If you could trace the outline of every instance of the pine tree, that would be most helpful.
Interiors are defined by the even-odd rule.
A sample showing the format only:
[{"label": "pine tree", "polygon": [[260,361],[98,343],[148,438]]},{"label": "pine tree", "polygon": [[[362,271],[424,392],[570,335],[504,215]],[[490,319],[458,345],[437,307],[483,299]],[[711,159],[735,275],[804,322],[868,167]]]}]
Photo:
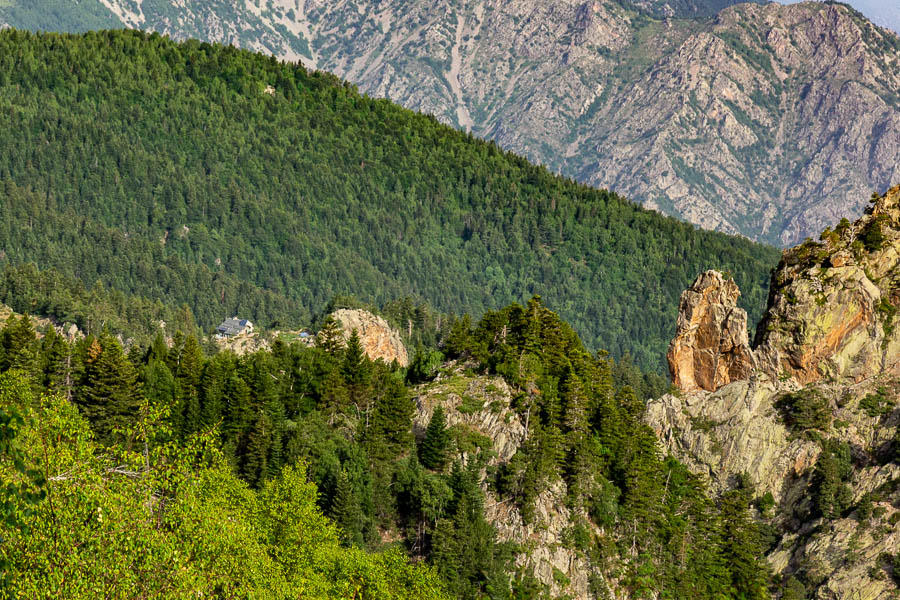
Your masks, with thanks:
[{"label": "pine tree", "polygon": [[145,362],[150,362],[154,360],[165,361],[168,351],[164,336],[162,331],[158,331],[147,351],[145,358]]},{"label": "pine tree", "polygon": [[336,480],[334,497],[331,508],[331,518],[341,527],[343,543],[352,546],[360,546],[363,541],[361,530],[362,524],[362,515],[359,502],[346,472],[342,468],[338,473]]},{"label": "pine tree", "polygon": [[415,408],[411,397],[408,391],[399,380],[390,375],[385,375],[382,379],[379,387],[374,410],[373,429],[370,439],[380,441],[388,445],[391,451],[396,452],[409,445],[412,440],[412,418]]},{"label": "pine tree", "polygon": [[61,391],[67,398],[71,398],[73,385],[72,376],[72,350],[70,345],[59,335],[54,327],[50,327],[41,342],[40,361],[43,387],[55,391]]},{"label": "pine tree", "polygon": [[328,416],[329,424],[334,424],[337,416],[347,413],[350,404],[350,397],[344,379],[337,367],[328,370],[321,385],[321,408]]},{"label": "pine tree", "polygon": [[200,383],[201,425],[203,429],[209,429],[219,424],[223,420],[225,409],[225,397],[229,363],[223,354],[217,354],[208,361],[203,370]]},{"label": "pine tree", "polygon": [[34,373],[36,365],[36,356],[35,352],[36,334],[32,322],[28,315],[24,315],[18,320],[14,315],[9,317],[4,328],[0,332],[0,371],[4,371],[14,369],[23,371],[30,375]]},{"label": "pine tree", "polygon": [[272,443],[273,427],[270,418],[264,411],[260,411],[253,428],[248,437],[243,462],[242,474],[244,478],[252,487],[258,487],[262,482],[267,472],[270,451]]},{"label": "pine tree", "polygon": [[471,318],[467,312],[461,319],[454,320],[449,334],[444,342],[444,350],[449,357],[457,357],[471,350],[472,334]]},{"label": "pine tree", "polygon": [[424,438],[419,448],[419,457],[422,465],[431,470],[442,471],[446,464],[450,442],[449,430],[447,430],[445,414],[442,406],[437,405],[427,427]]},{"label": "pine tree", "polygon": [[339,357],[343,349],[344,345],[343,335],[340,324],[332,315],[328,315],[323,322],[322,328],[316,337],[316,346],[331,356],[335,357]]},{"label": "pine tree", "polygon": [[123,427],[135,420],[140,404],[140,398],[136,388],[136,374],[134,368],[127,360],[120,344],[105,330],[98,338],[91,338],[87,343],[83,369],[76,396],[77,403],[92,425],[99,439],[109,441],[114,439],[114,431]]},{"label": "pine tree", "polygon": [[201,424],[200,389],[200,383],[203,365],[203,354],[196,337],[190,336],[184,342],[175,374],[178,408],[181,418],[181,434],[186,435],[198,431]]},{"label": "pine tree", "polygon": [[732,574],[732,583],[736,597],[751,600],[763,600],[767,598],[768,568],[762,557],[762,550],[757,529],[750,517],[749,511],[750,499],[746,490],[732,490],[722,496],[720,514],[723,526],[724,556]]},{"label": "pine tree", "polygon": [[371,385],[372,371],[371,364],[361,345],[358,333],[354,328],[347,343],[341,368],[342,374],[347,385],[350,403],[355,407],[362,419],[364,430],[370,425],[371,396]]},{"label": "pine tree", "polygon": [[144,395],[153,405],[167,406],[171,411],[175,398],[175,381],[174,377],[164,361],[153,359],[142,368],[142,375]]}]

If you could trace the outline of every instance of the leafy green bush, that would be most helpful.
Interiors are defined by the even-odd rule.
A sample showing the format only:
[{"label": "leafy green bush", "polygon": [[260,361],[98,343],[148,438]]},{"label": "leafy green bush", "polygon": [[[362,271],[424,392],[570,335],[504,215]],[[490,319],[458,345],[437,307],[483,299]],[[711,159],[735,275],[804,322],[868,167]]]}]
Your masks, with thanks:
[{"label": "leafy green bush", "polygon": [[[45,486],[53,500],[43,502],[23,518],[28,528],[27,533],[0,523],[0,532],[7,543],[0,550],[9,567],[7,592],[12,597],[37,598],[50,589],[66,599],[143,596],[177,598],[204,596],[273,598],[305,597],[322,599],[340,597],[435,599],[446,597],[433,569],[411,566],[405,556],[396,550],[377,555],[340,546],[338,530],[316,507],[317,488],[307,480],[305,465],[289,466],[255,493],[234,476],[206,433],[183,446],[171,441],[171,434],[158,419],[165,415],[144,405],[144,415],[130,432],[140,449],[107,448],[94,441],[87,424],[72,404],[59,397],[47,397],[30,414],[32,425],[21,432],[26,449],[43,448],[29,457],[29,467],[51,474]],[[0,481],[5,485],[18,478],[14,470],[0,464]]]}]

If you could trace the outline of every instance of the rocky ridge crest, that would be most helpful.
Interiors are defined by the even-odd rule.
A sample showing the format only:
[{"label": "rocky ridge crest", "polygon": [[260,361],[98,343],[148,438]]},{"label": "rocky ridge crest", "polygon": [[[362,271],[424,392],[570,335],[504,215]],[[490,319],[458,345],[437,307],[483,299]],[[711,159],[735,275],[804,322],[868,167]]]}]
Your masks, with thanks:
[{"label": "rocky ridge crest", "polygon": [[[802,581],[811,597],[879,600],[896,597],[900,575],[885,563],[900,546],[900,414],[900,333],[895,327],[895,316],[900,305],[900,185],[873,200],[865,215],[855,223],[844,222],[822,234],[820,242],[809,240],[785,253],[773,276],[769,304],[751,354],[755,367],[738,380],[712,377],[719,371],[709,366],[704,372],[713,385],[697,386],[695,361],[683,357],[716,353],[714,340],[738,338],[725,319],[709,319],[709,328],[723,327],[721,335],[689,337],[681,327],[694,314],[722,315],[735,292],[713,275],[703,274],[685,295],[694,299],[707,281],[715,291],[683,305],[674,347],[682,360],[670,361],[678,391],[648,404],[646,418],[667,450],[707,479],[713,492],[721,493],[746,481],[761,499],[768,492],[775,502],[774,512],[760,512],[760,519],[781,533],[767,553],[775,573]],[[844,448],[847,472],[835,476],[832,448]],[[706,358],[706,366],[728,358],[722,354]]]},{"label": "rocky ridge crest", "polygon": [[[436,406],[443,407],[456,452],[464,464],[480,453],[485,453],[488,469],[509,462],[525,440],[525,427],[520,417],[511,407],[513,391],[501,376],[475,375],[467,371],[477,365],[450,362],[433,382],[420,386],[417,390],[413,432],[421,441]],[[566,505],[564,483],[557,481],[535,499],[533,520],[526,522],[518,507],[512,501],[498,499],[484,478],[481,488],[485,495],[485,518],[496,528],[498,541],[514,543],[519,549],[515,556],[515,566],[532,574],[549,589],[550,597],[591,598],[591,577],[605,585],[609,598],[621,598],[614,582],[606,579],[592,567],[581,553],[562,542],[576,517]]]}]

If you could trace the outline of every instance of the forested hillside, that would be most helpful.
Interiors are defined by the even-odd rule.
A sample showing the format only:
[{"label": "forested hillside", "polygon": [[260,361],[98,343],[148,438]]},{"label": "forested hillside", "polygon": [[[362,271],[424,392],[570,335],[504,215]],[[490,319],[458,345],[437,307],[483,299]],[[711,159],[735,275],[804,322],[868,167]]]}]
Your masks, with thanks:
[{"label": "forested hillside", "polygon": [[614,194],[575,184],[487,143],[381,100],[372,100],[332,76],[229,47],[191,42],[178,44],[160,36],[131,32],[104,32],[73,36],[4,30],[0,36],[0,262],[13,267],[33,262],[45,275],[19,268],[13,278],[22,286],[49,285],[104,290],[145,303],[187,304],[205,331],[225,316],[240,314],[266,327],[279,323],[303,325],[336,294],[352,294],[374,303],[411,296],[445,312],[482,314],[489,307],[539,293],[583,335],[589,347],[608,349],[615,357],[630,353],[639,365],[660,371],[680,292],[697,272],[714,266],[731,272],[741,287],[752,320],[762,312],[769,269],[777,260],[776,250],[736,238],[704,231],[640,208]]},{"label": "forested hillside", "polygon": [[[602,355],[589,354],[572,329],[534,297],[525,307],[516,304],[488,313],[479,323],[458,319],[438,349],[420,349],[408,371],[367,359],[355,334],[344,344],[334,322],[326,320],[314,346],[282,344],[240,358],[229,352],[206,355],[195,337],[180,334],[126,350],[108,332],[68,341],[50,327],[38,333],[29,318],[10,317],[0,332],[0,483],[11,492],[0,528],[0,585],[14,598],[32,598],[50,588],[67,598],[132,597],[137,589],[147,597],[377,598],[550,598],[551,587],[566,589],[572,571],[541,579],[526,565],[533,548],[529,539],[501,542],[487,511],[502,503],[528,524],[539,520],[538,503],[552,492],[571,517],[560,543],[580,558],[592,597],[667,597],[719,600],[766,599],[769,580],[762,558],[761,534],[749,511],[753,491],[739,488],[715,503],[682,464],[660,454],[654,432],[641,422],[646,406],[619,365]],[[483,409],[525,429],[511,455],[498,460],[499,442],[462,426],[448,427],[442,412],[435,409],[424,432],[412,427],[424,394],[487,376],[510,392]],[[480,411],[465,395],[455,413]]]},{"label": "forested hillside", "polygon": [[[70,32],[117,27],[154,31],[174,37],[231,44],[334,73],[373,97],[384,97],[482,137],[581,182],[610,189],[644,205],[704,227],[780,246],[793,245],[842,219],[858,217],[870,192],[892,186],[900,172],[900,156],[895,150],[900,131],[900,39],[842,2],[736,2],[732,0],[425,0],[102,0],[63,1],[5,0],[0,3],[0,26]],[[896,23],[900,2],[879,0],[851,0],[851,4],[882,25]],[[117,24],[97,23],[98,9]]]}]

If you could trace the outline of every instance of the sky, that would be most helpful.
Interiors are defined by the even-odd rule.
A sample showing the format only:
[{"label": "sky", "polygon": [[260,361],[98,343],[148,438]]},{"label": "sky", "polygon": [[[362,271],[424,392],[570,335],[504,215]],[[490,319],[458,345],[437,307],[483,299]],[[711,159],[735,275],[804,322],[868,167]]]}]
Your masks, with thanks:
[{"label": "sky", "polygon": [[[896,32],[900,32],[900,0],[842,0],[846,3],[852,6],[876,24],[889,28]],[[786,5],[800,0],[779,0]]]}]

